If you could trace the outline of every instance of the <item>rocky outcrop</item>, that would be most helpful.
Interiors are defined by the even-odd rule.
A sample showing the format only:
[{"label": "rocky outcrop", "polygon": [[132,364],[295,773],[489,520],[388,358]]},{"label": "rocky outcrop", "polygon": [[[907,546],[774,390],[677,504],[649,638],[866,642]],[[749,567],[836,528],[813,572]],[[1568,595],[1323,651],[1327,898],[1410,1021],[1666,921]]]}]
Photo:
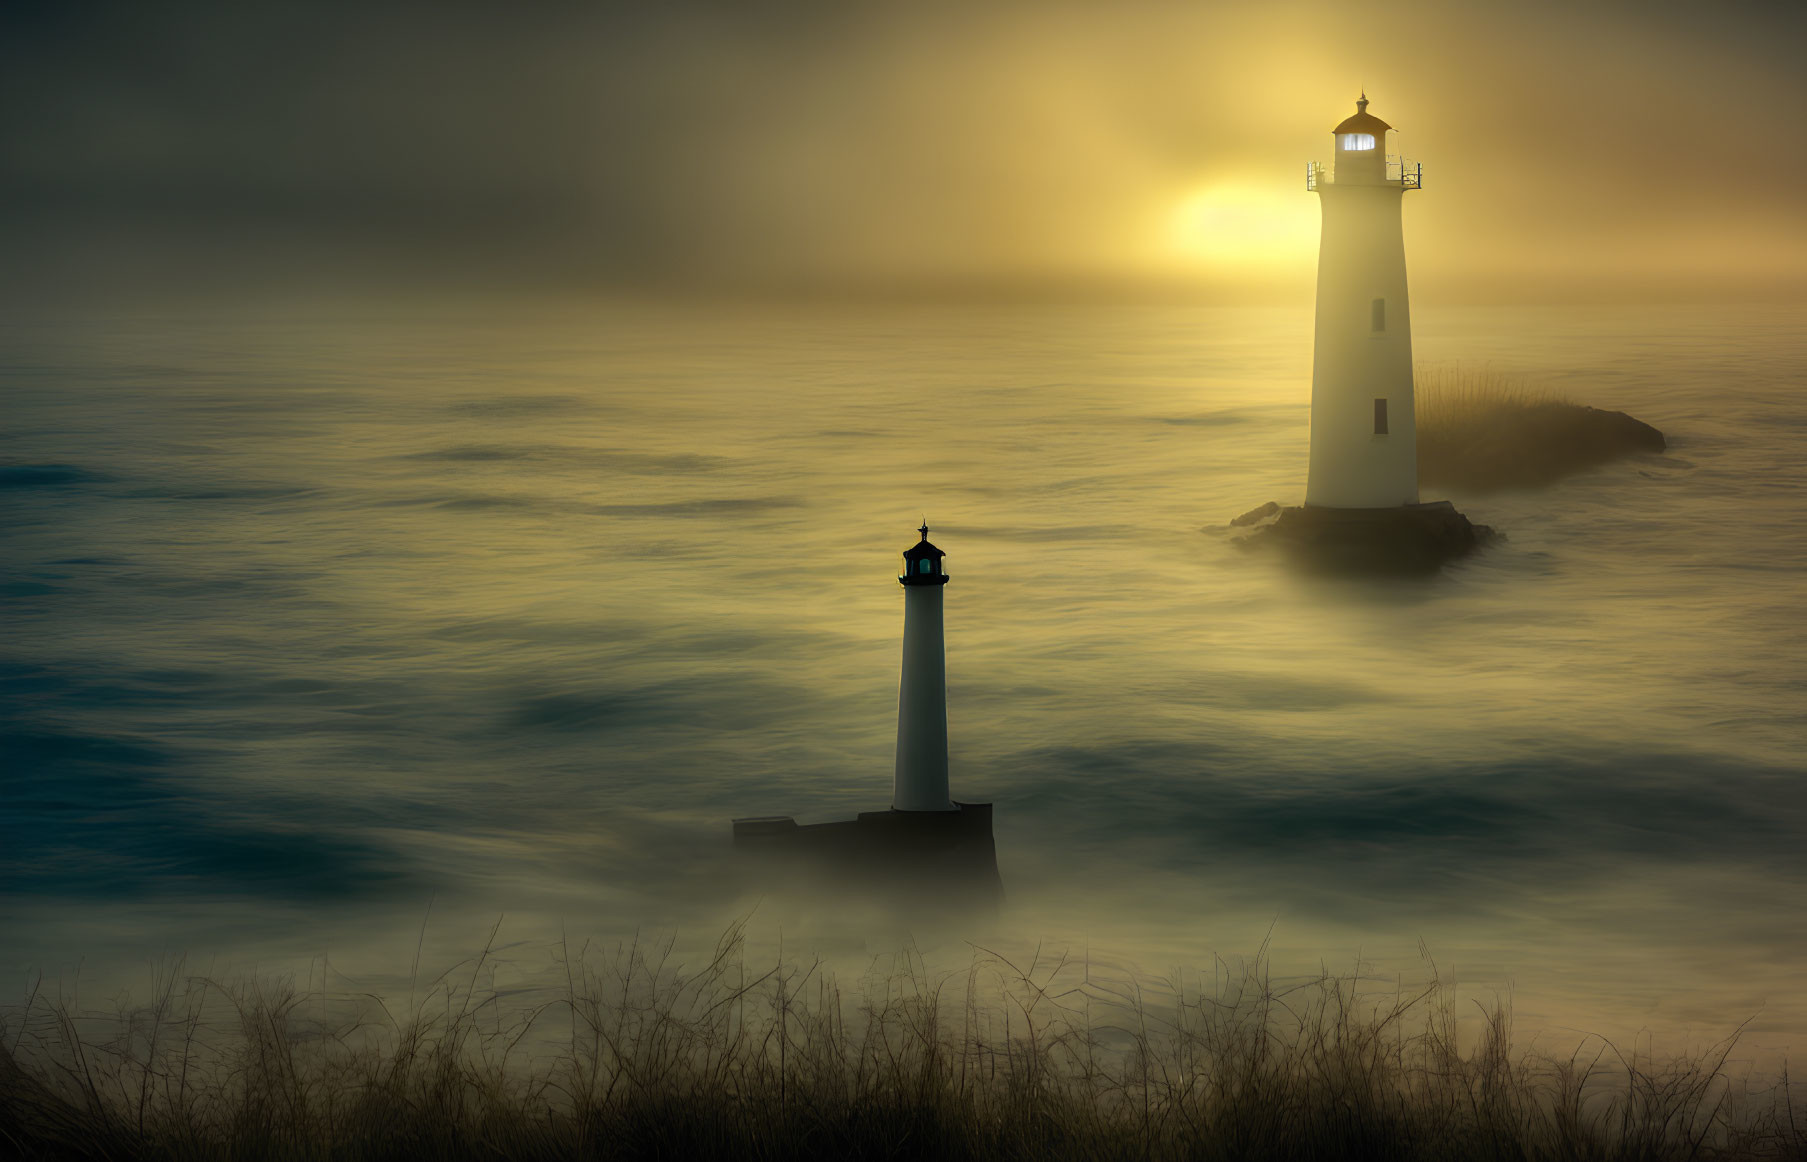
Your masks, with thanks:
[{"label": "rocky outcrop", "polygon": [[1272,506],[1272,519],[1255,518],[1254,531],[1237,541],[1244,549],[1280,551],[1292,564],[1314,573],[1349,575],[1429,574],[1478,548],[1496,535],[1491,527],[1473,524],[1447,500],[1381,509],[1342,509],[1307,506],[1282,508],[1271,503],[1244,516],[1253,516]]},{"label": "rocky outcrop", "polygon": [[1624,413],[1558,401],[1541,401],[1480,407],[1454,424],[1420,424],[1417,447],[1419,485],[1470,492],[1546,486],[1563,478],[1630,455],[1660,453],[1667,448],[1661,431]]},{"label": "rocky outcrop", "polygon": [[1278,516],[1282,510],[1277,502],[1269,501],[1233,519],[1230,523],[1232,527],[1251,527]]}]

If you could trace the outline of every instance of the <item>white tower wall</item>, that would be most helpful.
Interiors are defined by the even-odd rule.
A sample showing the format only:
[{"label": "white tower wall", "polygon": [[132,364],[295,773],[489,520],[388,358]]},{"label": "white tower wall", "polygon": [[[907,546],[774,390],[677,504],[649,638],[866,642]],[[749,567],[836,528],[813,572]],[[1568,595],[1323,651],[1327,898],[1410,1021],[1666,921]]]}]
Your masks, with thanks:
[{"label": "white tower wall", "polygon": [[[1385,180],[1384,158],[1346,158],[1340,150],[1335,176],[1317,183],[1323,220],[1317,286],[1307,505],[1337,508],[1382,508],[1417,503],[1416,437],[1409,307],[1402,225],[1403,183]],[[1377,400],[1385,400],[1386,434],[1377,434]]]},{"label": "white tower wall", "polygon": [[904,636],[900,688],[893,808],[900,811],[956,811],[949,795],[948,754],[942,584],[918,585],[906,584]]}]

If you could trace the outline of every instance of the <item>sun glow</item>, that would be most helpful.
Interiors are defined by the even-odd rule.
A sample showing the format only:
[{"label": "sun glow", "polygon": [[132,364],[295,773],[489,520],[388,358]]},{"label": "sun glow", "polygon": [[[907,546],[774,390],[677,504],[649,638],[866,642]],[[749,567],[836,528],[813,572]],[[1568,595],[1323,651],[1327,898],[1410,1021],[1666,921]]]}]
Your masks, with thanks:
[{"label": "sun glow", "polygon": [[1204,265],[1216,268],[1263,269],[1273,273],[1310,272],[1315,252],[1319,219],[1315,200],[1289,187],[1283,192],[1263,185],[1218,184],[1191,192],[1174,207],[1169,224],[1166,249],[1173,260],[1188,265]]}]

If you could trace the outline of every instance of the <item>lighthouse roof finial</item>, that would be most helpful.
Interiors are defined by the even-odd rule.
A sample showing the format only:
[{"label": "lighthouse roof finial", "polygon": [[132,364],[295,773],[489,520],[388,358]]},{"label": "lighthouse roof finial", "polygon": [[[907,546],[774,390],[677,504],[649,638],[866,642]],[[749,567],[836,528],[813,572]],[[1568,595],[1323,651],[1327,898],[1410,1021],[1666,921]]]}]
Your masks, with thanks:
[{"label": "lighthouse roof finial", "polygon": [[1332,129],[1333,134],[1364,133],[1378,136],[1392,129],[1387,123],[1367,112],[1368,100],[1363,89],[1361,97],[1356,101],[1357,112]]},{"label": "lighthouse roof finial", "polygon": [[[919,531],[922,535],[918,543],[904,550],[903,556],[907,564],[906,575],[914,578],[918,574],[920,562],[926,559],[938,560],[946,556],[945,552],[928,541],[928,525],[925,517]],[[937,584],[944,583],[944,576],[936,567],[931,575],[942,580],[931,580],[931,576],[926,576],[906,582],[906,584]]]}]

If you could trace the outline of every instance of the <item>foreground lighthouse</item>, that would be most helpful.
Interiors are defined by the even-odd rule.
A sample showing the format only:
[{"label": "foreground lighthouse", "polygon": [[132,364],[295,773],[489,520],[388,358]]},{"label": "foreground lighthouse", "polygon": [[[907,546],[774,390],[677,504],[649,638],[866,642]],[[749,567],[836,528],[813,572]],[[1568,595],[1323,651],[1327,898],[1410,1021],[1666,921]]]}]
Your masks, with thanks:
[{"label": "foreground lighthouse", "polygon": [[904,627],[892,799],[889,810],[862,812],[855,819],[800,825],[790,816],[749,816],[732,820],[733,846],[753,861],[749,870],[789,873],[788,885],[814,893],[853,893],[862,903],[880,903],[905,912],[944,913],[951,909],[995,908],[1002,898],[989,803],[955,802],[950,798],[943,599],[948,578],[943,568],[944,552],[929,541],[926,519],[918,542],[903,552]]},{"label": "foreground lighthouse", "polygon": [[1232,520],[1231,527],[1255,527],[1240,543],[1247,547],[1275,546],[1308,570],[1336,573],[1424,573],[1466,554],[1493,536],[1493,530],[1469,522],[1448,500],[1419,503],[1413,366],[1402,220],[1403,194],[1421,188],[1421,168],[1385,153],[1390,125],[1368,112],[1365,92],[1352,115],[1333,127],[1333,164],[1308,163],[1306,185],[1320,196],[1322,226],[1317,284],[1307,483],[1304,506],[1284,508],[1271,501]]},{"label": "foreground lighthouse", "polygon": [[929,528],[924,520],[919,543],[904,552],[904,570],[898,579],[905,593],[904,629],[892,807],[896,810],[914,812],[957,810],[949,796],[943,601],[943,588],[949,580],[941,565],[946,554],[928,541]]},{"label": "foreground lighthouse", "polygon": [[1322,213],[1314,343],[1307,505],[1343,509],[1372,509],[1414,504],[1418,501],[1412,351],[1402,216],[1403,193],[1420,188],[1420,170],[1386,155],[1388,124],[1369,112],[1364,92],[1353,115],[1334,127],[1334,165],[1311,164],[1306,185],[1319,195]]}]

